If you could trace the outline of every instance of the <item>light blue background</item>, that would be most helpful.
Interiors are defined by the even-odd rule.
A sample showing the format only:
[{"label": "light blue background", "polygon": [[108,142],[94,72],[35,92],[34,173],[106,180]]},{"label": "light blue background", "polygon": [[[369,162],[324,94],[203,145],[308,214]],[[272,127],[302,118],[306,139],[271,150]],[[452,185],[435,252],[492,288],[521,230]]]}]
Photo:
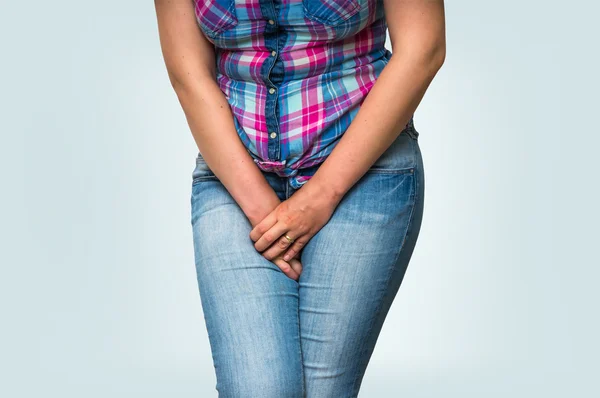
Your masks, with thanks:
[{"label": "light blue background", "polygon": [[[216,397],[214,372],[195,277],[189,206],[192,172],[197,151],[183,113],[168,80],[160,49],[153,1],[101,1],[9,2],[0,13],[0,110],[0,226],[0,396],[8,398]],[[448,56],[415,116],[426,172],[426,202],[422,230],[411,265],[382,332],[363,383],[361,397],[600,397],[597,379],[600,350],[598,227],[599,73],[597,3],[590,1],[462,1],[446,1]]]}]

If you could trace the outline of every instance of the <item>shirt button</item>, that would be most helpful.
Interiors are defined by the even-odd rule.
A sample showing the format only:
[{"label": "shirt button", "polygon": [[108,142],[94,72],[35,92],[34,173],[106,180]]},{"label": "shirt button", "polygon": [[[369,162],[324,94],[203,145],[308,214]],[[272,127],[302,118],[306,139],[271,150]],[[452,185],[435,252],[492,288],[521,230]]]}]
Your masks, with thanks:
[{"label": "shirt button", "polygon": [[276,56],[277,52],[276,54],[276,51],[273,50],[271,54],[272,56]]},{"label": "shirt button", "polygon": [[271,26],[272,25],[275,23],[274,20],[270,19],[269,18],[268,22]]},{"label": "shirt button", "polygon": [[278,135],[274,132],[271,132],[270,137],[272,138],[274,138]]},{"label": "shirt button", "polygon": [[270,94],[276,93],[274,92],[276,91],[275,88],[270,88],[269,91]]}]

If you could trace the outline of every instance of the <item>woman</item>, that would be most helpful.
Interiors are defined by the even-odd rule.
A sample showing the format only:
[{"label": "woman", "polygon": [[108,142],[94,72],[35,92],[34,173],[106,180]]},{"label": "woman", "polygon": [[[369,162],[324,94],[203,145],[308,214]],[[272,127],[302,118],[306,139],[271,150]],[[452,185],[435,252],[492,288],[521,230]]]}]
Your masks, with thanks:
[{"label": "woman", "polygon": [[[215,368],[219,397],[356,397],[382,325],[405,273],[421,226],[424,195],[423,163],[412,116],[445,57],[445,31],[443,0],[155,0],[161,45],[170,81],[179,99],[199,151],[192,177],[191,218],[199,290]],[[386,29],[391,37],[392,51],[385,49]]]}]

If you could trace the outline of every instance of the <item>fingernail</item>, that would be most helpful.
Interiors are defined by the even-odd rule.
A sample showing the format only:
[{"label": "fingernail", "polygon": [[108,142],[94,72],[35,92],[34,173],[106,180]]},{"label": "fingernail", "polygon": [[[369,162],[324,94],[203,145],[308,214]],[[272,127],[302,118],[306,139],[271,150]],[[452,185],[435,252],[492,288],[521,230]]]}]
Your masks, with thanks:
[{"label": "fingernail", "polygon": [[282,258],[286,261],[288,261],[290,257],[290,256],[291,255],[287,254]]}]

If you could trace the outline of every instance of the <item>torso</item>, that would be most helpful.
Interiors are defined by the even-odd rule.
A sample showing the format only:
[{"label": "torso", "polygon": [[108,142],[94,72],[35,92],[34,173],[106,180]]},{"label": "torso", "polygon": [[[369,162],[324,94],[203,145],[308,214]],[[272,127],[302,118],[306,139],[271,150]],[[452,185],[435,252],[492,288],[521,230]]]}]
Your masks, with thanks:
[{"label": "torso", "polygon": [[382,0],[192,0],[195,4],[196,16],[201,30],[216,48],[217,80],[231,107],[238,135],[259,167],[289,179],[292,186],[297,189],[308,180],[333,149],[355,116],[361,104],[392,55],[384,46],[387,27],[385,20]]}]

